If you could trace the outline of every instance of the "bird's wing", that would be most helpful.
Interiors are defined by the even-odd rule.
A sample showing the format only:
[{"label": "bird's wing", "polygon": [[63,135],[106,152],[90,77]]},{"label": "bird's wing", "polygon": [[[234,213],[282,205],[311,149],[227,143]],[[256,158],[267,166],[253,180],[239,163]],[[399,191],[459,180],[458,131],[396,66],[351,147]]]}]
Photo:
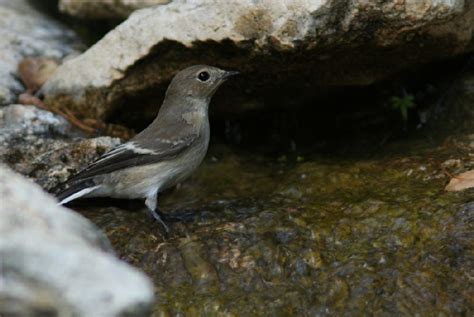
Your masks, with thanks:
[{"label": "bird's wing", "polygon": [[90,178],[99,175],[110,173],[119,170],[131,167],[156,163],[176,157],[187,149],[191,144],[195,142],[198,137],[195,133],[182,138],[173,140],[159,139],[154,139],[152,146],[144,146],[138,142],[131,141],[121,145],[103,155],[99,159],[77,174],[70,178],[67,182],[75,182]]}]

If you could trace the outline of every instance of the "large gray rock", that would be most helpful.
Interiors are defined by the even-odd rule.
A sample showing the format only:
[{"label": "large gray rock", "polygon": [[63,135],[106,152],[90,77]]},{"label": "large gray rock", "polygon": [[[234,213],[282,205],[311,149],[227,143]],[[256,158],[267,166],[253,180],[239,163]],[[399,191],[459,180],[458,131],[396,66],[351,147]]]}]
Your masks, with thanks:
[{"label": "large gray rock", "polygon": [[119,19],[128,17],[135,10],[168,3],[172,0],[97,0],[93,1],[75,0],[60,0],[59,5],[60,11],[76,17],[88,19]]},{"label": "large gray rock", "polygon": [[153,299],[153,287],[145,275],[115,257],[110,251],[107,239],[85,218],[62,207],[57,206],[55,200],[48,196],[38,187],[5,167],[0,165],[0,261],[0,315],[15,316],[149,316]]},{"label": "large gray rock", "polygon": [[66,105],[85,116],[104,118],[119,111],[126,113],[147,113],[151,116],[155,113],[168,83],[174,73],[188,65],[206,63],[242,71],[245,79],[227,84],[217,96],[218,112],[237,112],[265,105],[281,105],[292,106],[316,95],[315,86],[342,85],[367,85],[408,67],[464,53],[473,50],[474,2],[461,0],[394,1],[304,1],[290,0],[268,1],[263,0],[221,1],[176,0],[168,4],[137,11],[82,55],[63,64],[43,88],[48,103]]},{"label": "large gray rock", "polygon": [[18,79],[17,66],[22,59],[29,56],[41,56],[55,58],[59,60],[73,53],[77,53],[80,46],[80,42],[73,32],[63,25],[55,21],[41,13],[31,6],[30,2],[26,0],[0,0],[0,106],[12,103],[16,100],[18,94],[22,92],[24,88]]}]

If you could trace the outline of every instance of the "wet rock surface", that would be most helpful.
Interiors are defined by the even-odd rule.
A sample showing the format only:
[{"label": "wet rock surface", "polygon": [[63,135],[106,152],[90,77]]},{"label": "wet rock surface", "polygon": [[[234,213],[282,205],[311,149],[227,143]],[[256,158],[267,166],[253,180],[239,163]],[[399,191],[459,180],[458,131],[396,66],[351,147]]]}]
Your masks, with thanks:
[{"label": "wet rock surface", "polygon": [[5,0],[0,0],[0,49],[2,53],[0,56],[0,105],[6,105],[16,102],[18,94],[24,91],[25,89],[19,79],[17,68],[18,63],[24,58],[32,56],[39,56],[53,58],[60,60],[72,54],[77,54],[82,45],[75,33],[68,29],[68,28],[43,14],[34,8],[28,0],[17,0],[13,1]]},{"label": "wet rock surface", "polygon": [[72,207],[99,225],[107,235],[121,258],[145,271],[153,280],[160,296],[155,305],[155,314],[205,315],[223,313],[234,315],[308,315],[361,314],[381,312],[397,315],[410,314],[428,315],[443,312],[449,315],[470,314],[474,308],[471,301],[472,287],[467,282],[474,266],[471,249],[474,225],[473,190],[452,194],[442,190],[448,179],[441,166],[456,156],[461,163],[450,167],[451,171],[472,169],[473,135],[437,145],[431,144],[399,154],[382,155],[372,159],[359,160],[311,157],[295,159],[278,159],[233,155],[227,152],[207,161],[191,180],[175,191],[161,196],[160,205],[170,218],[171,234],[168,239],[163,239],[161,227],[145,214],[142,202],[127,203],[110,200],[84,201]]},{"label": "wet rock surface", "polygon": [[325,90],[321,86],[367,85],[411,66],[461,54],[473,50],[474,3],[470,1],[374,2],[360,1],[204,1],[185,1],[175,0],[169,4],[137,11],[82,55],[63,64],[43,88],[48,105],[66,106],[85,117],[104,118],[122,113],[149,119],[156,113],[172,75],[187,65],[207,63],[243,72],[242,80],[230,84],[215,96],[219,106],[213,110],[222,113],[240,113],[247,110],[278,106],[295,107]]},{"label": "wet rock surface", "polygon": [[59,9],[60,11],[69,15],[84,19],[122,19],[127,17],[134,11],[140,9],[157,5],[162,5],[171,2],[171,0],[97,0],[93,1],[75,0],[59,0]]},{"label": "wet rock surface", "polygon": [[4,166],[0,166],[0,316],[100,316],[147,316],[153,299],[153,287],[145,275],[115,257],[105,236],[87,219],[62,207],[58,207],[55,201],[45,193],[40,188]]}]

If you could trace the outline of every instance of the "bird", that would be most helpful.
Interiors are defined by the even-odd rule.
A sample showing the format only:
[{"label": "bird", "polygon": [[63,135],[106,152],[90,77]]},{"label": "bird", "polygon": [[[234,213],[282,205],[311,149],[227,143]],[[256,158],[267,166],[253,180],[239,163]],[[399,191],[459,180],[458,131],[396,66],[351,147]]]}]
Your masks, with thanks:
[{"label": "bird", "polygon": [[106,197],[126,199],[145,199],[145,205],[152,216],[163,225],[164,229],[169,233],[169,229],[163,220],[157,205],[158,194],[164,190],[172,187],[185,180],[202,162],[207,152],[210,136],[210,128],[208,110],[211,99],[221,84],[225,82],[229,77],[239,74],[239,71],[227,71],[216,67],[205,65],[194,65],[178,72],[173,78],[166,91],[164,100],[154,121],[145,129],[127,142],[113,148],[77,174],[72,176],[59,187],[65,188],[55,194],[61,206],[79,198],[100,197]]}]

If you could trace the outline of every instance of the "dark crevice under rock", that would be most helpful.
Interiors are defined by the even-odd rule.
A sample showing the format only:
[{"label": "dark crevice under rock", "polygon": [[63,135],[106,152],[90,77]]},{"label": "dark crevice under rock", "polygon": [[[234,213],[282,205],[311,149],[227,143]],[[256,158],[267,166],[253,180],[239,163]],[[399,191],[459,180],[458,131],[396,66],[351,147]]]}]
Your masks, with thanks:
[{"label": "dark crevice under rock", "polygon": [[[122,113],[141,113],[141,119],[150,117],[156,112],[168,84],[175,72],[176,65],[182,65],[182,61],[186,60],[186,65],[201,64],[215,64],[215,60],[222,61],[216,65],[225,69],[238,69],[242,74],[240,78],[227,83],[215,97],[213,112],[222,115],[238,115],[249,109],[264,109],[292,108],[306,103],[339,87],[355,85],[360,86],[374,84],[373,74],[381,73],[374,78],[381,80],[387,77],[387,65],[392,65],[390,61],[395,60],[406,51],[417,52],[417,48],[389,48],[383,53],[373,47],[326,48],[322,51],[315,48],[302,48],[296,53],[278,52],[274,50],[258,55],[253,50],[244,50],[245,45],[235,46],[232,42],[223,43],[209,42],[197,43],[191,48],[187,48],[177,42],[165,41],[155,47],[150,54],[127,70],[125,78],[114,84],[105,96],[97,95],[116,105],[110,109],[109,115],[113,115],[117,110]],[[434,58],[426,58],[426,54],[419,56],[412,52],[403,62],[397,61],[390,70],[392,76],[403,71],[413,72],[412,66]],[[432,51],[447,50],[445,56],[449,56],[450,45],[448,39],[446,43],[437,43]],[[413,46],[422,45],[421,40],[413,39]],[[423,40],[433,45],[433,40]],[[328,59],[322,59],[326,55]],[[91,91],[91,95],[96,93]]]},{"label": "dark crevice under rock", "polygon": [[[348,152],[346,147],[364,149],[368,152],[384,146],[388,142],[411,135],[435,132],[440,129],[422,129],[450,116],[445,114],[454,112],[445,102],[446,98],[454,96],[458,77],[472,69],[473,55],[466,55],[457,59],[430,64],[402,72],[382,82],[367,86],[328,87],[314,86],[314,97],[298,101],[298,89],[308,89],[308,87],[276,87],[272,90],[268,89],[269,83],[262,83],[262,87],[254,87],[256,104],[249,106],[245,113],[233,112],[233,104],[241,103],[243,98],[249,98],[244,86],[250,75],[245,73],[240,77],[225,84],[213,99],[210,110],[213,138],[225,143],[237,145],[241,148],[276,152],[297,151],[304,152],[316,150],[321,153]],[[158,85],[155,89],[148,89],[135,96],[121,96],[119,110],[109,118],[110,122],[122,124],[140,131],[152,121],[158,110],[163,98],[166,87]],[[394,109],[389,101],[393,97],[403,97],[404,94],[413,95],[416,107],[409,110],[408,121],[404,121],[398,109]],[[276,104],[277,96],[267,97],[270,91],[285,92],[287,97],[286,106]],[[142,66],[138,65],[136,70],[130,70],[138,73],[142,71],[141,67],[150,67],[150,62],[143,62]],[[138,84],[151,79],[135,77]],[[124,87],[132,83],[124,83],[122,88],[118,84],[116,91],[123,91]],[[281,77],[287,74],[282,70]],[[293,81],[289,77],[288,84]]]}]

